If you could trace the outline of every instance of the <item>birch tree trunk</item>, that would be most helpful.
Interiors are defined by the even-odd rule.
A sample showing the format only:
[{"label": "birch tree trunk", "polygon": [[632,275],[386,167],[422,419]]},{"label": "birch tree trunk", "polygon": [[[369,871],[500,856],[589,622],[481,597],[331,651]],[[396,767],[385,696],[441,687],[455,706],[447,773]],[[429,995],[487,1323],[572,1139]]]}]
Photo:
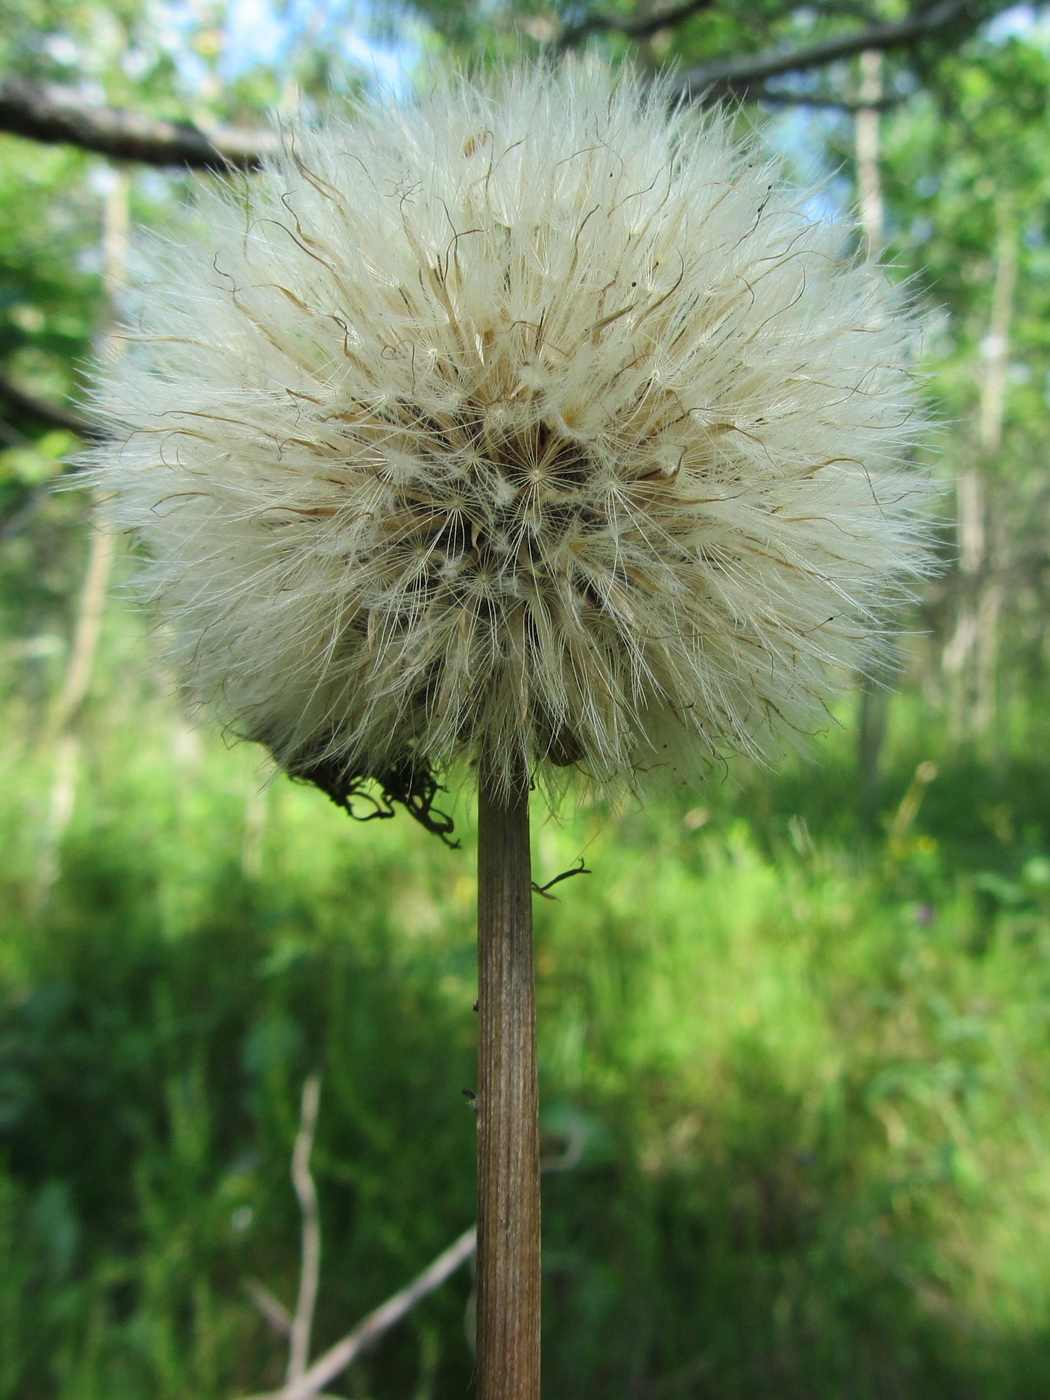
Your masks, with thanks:
[{"label": "birch tree trunk", "polygon": [[[53,746],[54,763],[47,815],[37,870],[33,902],[38,906],[46,900],[59,872],[58,851],[75,809],[80,763],[79,715],[89,690],[98,647],[114,554],[114,537],[92,521],[89,538],[88,559],[74,623],[67,668],[45,730],[45,740]],[[110,311],[125,280],[129,218],[128,177],[124,169],[112,169],[105,197],[102,241],[105,288]],[[120,352],[108,329],[103,332],[101,350],[115,356]]]},{"label": "birch tree trunk", "polygon": [[1017,222],[1009,203],[999,202],[995,270],[987,333],[982,343],[983,366],[980,371],[976,458],[960,472],[956,492],[960,599],[955,629],[944,651],[943,664],[950,683],[950,727],[954,737],[978,739],[989,732],[996,718],[999,621],[1003,603],[1002,541],[996,538],[988,505],[992,469],[1001,450],[1005,412],[1010,329],[1017,281],[1019,249]]},{"label": "birch tree trunk", "polygon": [[[864,51],[859,58],[858,109],[856,113],[854,134],[855,148],[856,188],[860,218],[870,257],[878,256],[883,246],[884,208],[881,177],[879,168],[880,140],[878,103],[883,94],[883,58],[879,51]],[[888,663],[875,660],[869,671],[860,677],[857,731],[857,750],[861,789],[861,816],[866,827],[873,826],[877,805],[878,769],[888,718],[889,682],[893,679]]]}]

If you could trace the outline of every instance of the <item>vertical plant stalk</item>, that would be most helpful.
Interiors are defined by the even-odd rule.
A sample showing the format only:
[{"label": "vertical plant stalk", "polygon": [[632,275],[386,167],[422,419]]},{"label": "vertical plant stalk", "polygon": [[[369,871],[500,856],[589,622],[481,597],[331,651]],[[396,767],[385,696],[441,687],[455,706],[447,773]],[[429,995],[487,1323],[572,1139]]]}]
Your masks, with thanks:
[{"label": "vertical plant stalk", "polygon": [[286,1386],[305,1375],[309,1359],[310,1339],[318,1292],[321,1246],[317,1191],[310,1169],[310,1161],[316,1130],[320,1095],[321,1075],[315,1071],[305,1081],[301,1101],[300,1125],[293,1149],[291,1176],[302,1214],[301,1270],[296,1308],[289,1331],[289,1357],[286,1374]]},{"label": "vertical plant stalk", "polygon": [[479,985],[478,1185],[477,1340],[477,1400],[540,1400],[540,1179],[528,778],[522,775],[505,795],[482,763],[479,773],[478,927]]}]

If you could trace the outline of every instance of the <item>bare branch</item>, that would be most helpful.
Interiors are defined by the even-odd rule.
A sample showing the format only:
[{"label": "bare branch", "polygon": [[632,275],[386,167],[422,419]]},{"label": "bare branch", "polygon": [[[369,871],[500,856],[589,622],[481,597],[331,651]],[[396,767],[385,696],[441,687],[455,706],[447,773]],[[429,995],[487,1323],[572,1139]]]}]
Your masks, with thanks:
[{"label": "bare branch", "polygon": [[[133,160],[161,166],[186,166],[207,169],[253,168],[279,148],[279,137],[271,131],[230,128],[206,131],[190,123],[151,118],[132,111],[87,102],[73,87],[9,77],[0,81],[0,131],[44,142],[66,143],[120,160]],[[675,79],[673,88],[687,97],[708,100],[749,95],[756,84],[785,73],[820,68],[865,51],[907,47],[957,28],[965,33],[1009,4],[1011,0],[942,0],[895,23],[878,23],[801,48],[776,48],[697,66]],[[654,13],[634,18],[595,12],[562,32],[557,45],[562,49],[576,45],[592,31],[614,31],[636,39],[679,24],[711,6],[716,0],[682,0]],[[786,101],[788,95],[775,94],[769,100]]]},{"label": "bare branch", "polygon": [[564,27],[557,40],[557,48],[563,51],[579,44],[593,32],[615,32],[632,39],[648,38],[664,29],[676,27],[695,14],[712,7],[716,0],[683,0],[683,3],[665,7],[638,17],[597,12],[588,14],[576,24]]},{"label": "bare branch", "polygon": [[301,1269],[297,1302],[289,1333],[289,1358],[286,1376],[286,1385],[296,1382],[305,1372],[309,1356],[310,1337],[318,1290],[321,1245],[317,1193],[309,1165],[317,1123],[321,1078],[316,1071],[305,1080],[301,1101],[300,1124],[293,1150],[291,1174],[302,1215]]},{"label": "bare branch", "polygon": [[750,90],[748,96],[750,100],[769,105],[803,107],[834,110],[848,114],[854,114],[863,110],[871,110],[879,112],[890,111],[901,105],[907,99],[902,95],[884,97],[873,103],[856,101],[838,97],[828,92],[818,93],[792,92],[761,87]]},{"label": "bare branch", "polygon": [[264,156],[278,149],[278,136],[267,130],[226,129],[206,132],[189,123],[150,118],[128,110],[88,103],[74,89],[56,84],[9,78],[0,80],[0,131],[47,143],[66,143],[120,160],[133,160],[153,164],[224,170],[256,167]]},{"label": "bare branch", "polygon": [[741,97],[750,95],[755,85],[767,79],[790,72],[824,67],[867,50],[885,50],[908,47],[927,39],[946,34],[954,28],[969,32],[998,9],[1005,7],[1005,0],[996,0],[992,7],[983,0],[942,0],[937,5],[917,11],[899,22],[876,24],[802,48],[788,49],[776,48],[749,55],[734,57],[694,67],[673,80],[672,90],[699,100],[712,101],[730,95]]},{"label": "bare branch", "polygon": [[73,433],[86,440],[98,439],[103,436],[102,431],[88,420],[74,411],[40,398],[21,388],[0,371],[0,399],[17,413],[33,418],[48,427],[62,429]]},{"label": "bare branch", "polygon": [[268,1288],[257,1279],[249,1279],[245,1281],[244,1287],[260,1312],[275,1331],[286,1338],[291,1336],[293,1327],[292,1314]]},{"label": "bare branch", "polygon": [[364,1318],[352,1331],[327,1351],[299,1378],[278,1391],[256,1396],[251,1400],[317,1400],[322,1387],[342,1371],[353,1359],[405,1316],[419,1301],[437,1288],[464,1262],[472,1255],[476,1247],[476,1229],[472,1226],[439,1256],[413,1281]]},{"label": "bare branch", "polygon": [[[85,440],[103,440],[103,431],[72,410],[39,398],[22,389],[0,371],[0,401],[17,414],[32,418],[47,427],[70,431]],[[53,481],[80,470],[78,464],[66,460],[55,478],[27,486],[23,498],[13,511],[0,519],[0,542],[17,535],[30,524],[47,495]],[[0,420],[0,435],[12,445],[31,446],[31,439]]]}]

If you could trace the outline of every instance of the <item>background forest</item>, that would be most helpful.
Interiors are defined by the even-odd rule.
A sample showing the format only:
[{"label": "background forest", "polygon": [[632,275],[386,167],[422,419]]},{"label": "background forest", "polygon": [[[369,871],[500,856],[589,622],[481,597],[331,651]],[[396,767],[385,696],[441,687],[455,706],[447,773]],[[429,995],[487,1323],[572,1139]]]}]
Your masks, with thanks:
[{"label": "background forest", "polygon": [[[353,826],[316,792],[272,777],[260,754],[186,720],[157,636],[127,597],[128,550],[90,526],[87,494],[51,491],[91,431],[76,406],[89,356],[121,353],[109,330],[136,258],[135,225],[163,226],[194,181],[184,166],[250,165],[266,141],[268,113],[336,109],[362,84],[403,90],[434,61],[488,62],[572,51],[650,71],[673,66],[695,101],[725,100],[802,174],[824,179],[814,214],[857,205],[866,238],[934,311],[926,352],[945,567],[903,627],[900,671],[853,685],[811,752],[768,773],[742,761],[678,801],[570,808],[535,831],[539,881],[584,858],[590,873],[537,902],[544,1177],[545,1393],[555,1400],[1042,1400],[1050,1391],[1050,497],[1049,21],[1038,8],[954,0],[908,9],[908,0],[697,0],[683,4],[424,0],[400,7],[268,0],[2,0],[0,7],[0,978],[0,1400],[227,1400],[278,1387],[331,1344],[456,1240],[473,1222],[474,962],[470,792],[451,797],[466,851],[450,851],[406,819]],[[469,1266],[459,1268],[324,1386],[324,1394],[364,1400],[442,1400],[470,1393]]]}]

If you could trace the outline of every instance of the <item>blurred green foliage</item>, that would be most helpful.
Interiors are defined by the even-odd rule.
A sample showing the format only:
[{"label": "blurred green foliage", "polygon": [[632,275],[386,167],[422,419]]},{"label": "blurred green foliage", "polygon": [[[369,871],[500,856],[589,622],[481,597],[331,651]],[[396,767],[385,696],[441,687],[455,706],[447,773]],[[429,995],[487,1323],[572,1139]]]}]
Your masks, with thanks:
[{"label": "blurred green foliage", "polygon": [[[537,900],[544,1151],[570,1168],[545,1176],[546,1394],[588,1400],[615,1396],[1033,1400],[1050,1387],[1050,1260],[1039,1247],[1050,1211],[1050,766],[1020,755],[995,774],[970,764],[902,702],[872,838],[859,834],[849,736],[842,730],[776,777],[743,767],[680,803],[594,807],[536,824],[535,873],[544,881],[583,855],[592,874],[558,885],[559,903]],[[317,793],[267,776],[257,752],[190,729],[152,684],[139,622],[112,608],[94,697],[83,715],[79,797],[51,889],[39,885],[55,754],[31,745],[32,717],[12,697],[0,763],[7,800],[0,815],[0,1152],[0,1395],[5,1400],[223,1400],[280,1382],[285,1348],[256,1312],[244,1285],[255,1278],[291,1304],[297,1280],[299,1219],[288,1173],[302,1081],[316,1067],[325,1075],[314,1166],[321,1202],[323,1265],[316,1347],[330,1343],[438,1253],[473,1217],[473,1118],[460,1092],[474,1083],[473,856],[469,791],[454,797],[465,849],[453,853],[405,819],[352,826]],[[469,1279],[463,1270],[329,1390],[371,1400],[468,1394],[471,1362],[463,1331]]]}]

